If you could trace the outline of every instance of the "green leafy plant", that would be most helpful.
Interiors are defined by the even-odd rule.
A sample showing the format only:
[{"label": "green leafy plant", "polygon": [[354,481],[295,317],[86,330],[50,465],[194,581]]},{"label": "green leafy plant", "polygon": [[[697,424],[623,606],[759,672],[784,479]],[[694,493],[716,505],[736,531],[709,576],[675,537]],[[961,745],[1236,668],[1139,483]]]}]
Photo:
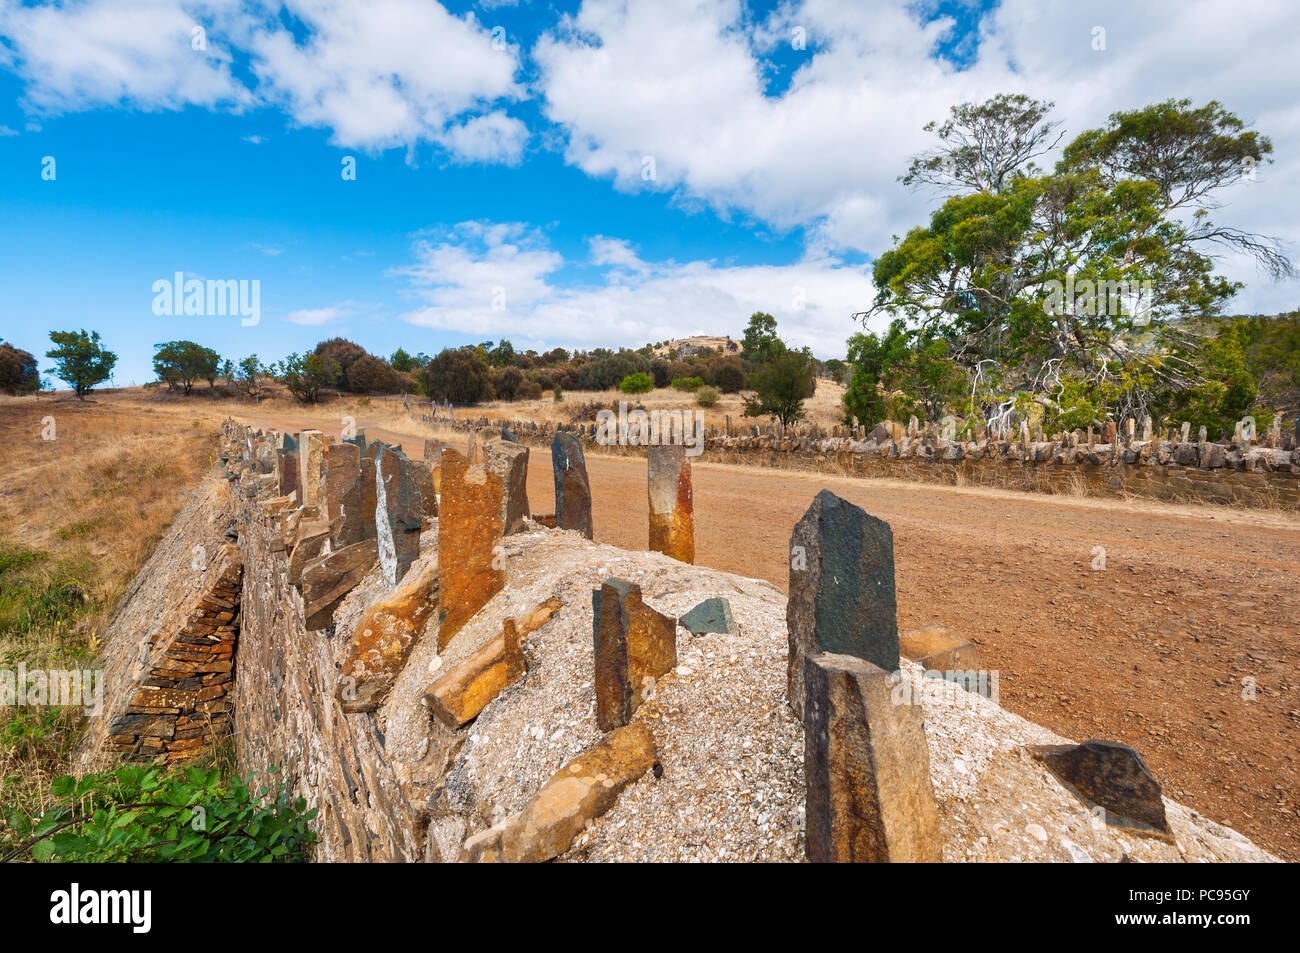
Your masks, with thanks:
[{"label": "green leafy plant", "polygon": [[72,386],[79,399],[84,400],[86,395],[97,385],[109,379],[117,360],[117,355],[102,346],[99,333],[95,331],[88,333],[83,329],[79,331],[51,331],[49,336],[55,347],[46,353],[46,357],[55,360],[54,375]]},{"label": "green leafy plant", "polygon": [[292,798],[278,778],[253,794],[252,778],[223,781],[219,770],[195,768],[172,769],[127,765],[113,772],[56,778],[51,785],[51,796],[67,802],[34,820],[19,815],[6,818],[13,836],[20,842],[0,858],[5,861],[24,859],[55,862],[282,862],[304,860],[316,837],[308,826],[318,813],[301,798]]},{"label": "green leafy plant", "polygon": [[631,394],[636,393],[648,393],[654,388],[654,381],[650,374],[638,372],[624,376],[618,387],[622,392]]},{"label": "green leafy plant", "polygon": [[331,355],[314,353],[301,358],[297,353],[292,353],[284,360],[282,370],[282,380],[296,400],[301,403],[313,403],[317,400],[321,389],[334,385],[339,379],[341,372],[339,363]]},{"label": "green leafy plant", "polygon": [[816,383],[812,357],[805,351],[788,351],[762,365],[752,374],[750,382],[756,392],[753,397],[746,398],[744,416],[768,416],[779,420],[782,426],[787,426],[804,416],[803,401],[815,393]]},{"label": "green leafy plant", "polygon": [[697,401],[699,406],[708,408],[716,405],[719,399],[719,391],[715,388],[707,385],[699,388],[695,391]]},{"label": "green leafy plant", "polygon": [[698,377],[684,377],[672,379],[671,386],[675,389],[683,391],[694,391],[703,386],[704,382],[702,378]]}]

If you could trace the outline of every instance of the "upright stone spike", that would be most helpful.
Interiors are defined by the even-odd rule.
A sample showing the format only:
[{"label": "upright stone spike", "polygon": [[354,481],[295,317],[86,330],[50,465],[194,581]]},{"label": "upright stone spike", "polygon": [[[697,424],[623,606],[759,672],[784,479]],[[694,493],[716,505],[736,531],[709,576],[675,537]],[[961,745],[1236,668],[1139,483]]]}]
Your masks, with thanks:
[{"label": "upright stone spike", "polygon": [[695,554],[692,487],[690,461],[682,445],[649,446],[647,456],[649,518],[649,549],[688,563],[693,563]]},{"label": "upright stone spike", "polygon": [[676,667],[676,621],[644,604],[639,585],[621,579],[611,578],[592,593],[597,722],[602,731],[609,731],[629,722],[633,713],[654,694],[658,678]]},{"label": "upright stone spike", "polygon": [[896,679],[889,672],[853,656],[815,653],[804,658],[804,683],[807,700],[804,715],[806,806],[806,856],[811,863],[942,862],[942,840],[920,705],[895,701]]},{"label": "upright stone spike", "polygon": [[442,503],[439,524],[439,560],[440,612],[438,646],[440,652],[470,619],[504,586],[504,571],[499,561],[500,543],[503,533],[501,476],[494,471],[479,464],[471,464],[457,451],[448,449],[443,452],[442,473]]},{"label": "upright stone spike", "polygon": [[300,471],[299,485],[302,492],[302,504],[306,507],[324,508],[325,434],[316,430],[305,430],[300,433],[301,440],[299,453]]},{"label": "upright stone spike", "polygon": [[788,638],[788,700],[797,718],[804,715],[804,656],[823,653],[853,655],[892,673],[899,668],[899,636],[897,624],[893,540],[889,525],[826,490],[821,491],[792,531],[787,616]]},{"label": "upright stone spike", "polygon": [[524,519],[530,515],[527,492],[527,478],[529,458],[529,448],[515,441],[501,438],[485,441],[482,446],[483,464],[500,475],[502,482],[502,518],[504,536],[522,532],[525,528]]},{"label": "upright stone spike", "polygon": [[555,512],[558,528],[577,531],[589,539],[593,538],[591,506],[591,492],[581,440],[568,432],[557,432],[551,446],[556,505]]},{"label": "upright stone spike", "polygon": [[423,503],[421,491],[411,478],[408,469],[409,462],[401,451],[379,443],[375,458],[375,518],[380,558],[386,583],[390,588],[396,586],[419,554],[419,541],[423,523]]}]

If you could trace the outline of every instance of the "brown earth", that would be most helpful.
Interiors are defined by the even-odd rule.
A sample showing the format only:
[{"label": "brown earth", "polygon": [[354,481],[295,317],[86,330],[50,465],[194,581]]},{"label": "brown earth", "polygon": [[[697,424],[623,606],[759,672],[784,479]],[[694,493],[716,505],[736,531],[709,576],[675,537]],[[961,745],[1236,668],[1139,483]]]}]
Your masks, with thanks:
[{"label": "brown earth", "polygon": [[[1300,703],[1293,667],[1300,634],[1300,522],[1291,514],[1215,507],[1034,495],[985,488],[961,488],[713,464],[693,462],[697,563],[787,586],[786,552],[791,528],[823,486],[891,523],[895,537],[900,625],[906,628],[937,621],[979,645],[984,667],[998,672],[1002,706],[1074,739],[1110,738],[1140,750],[1168,795],[1236,829],[1289,860],[1300,860],[1300,801],[1297,797]],[[588,454],[596,540],[631,549],[647,548],[648,517],[645,460]],[[296,429],[308,424],[338,428],[337,417],[325,411],[260,413],[250,405],[209,410],[257,425]],[[357,414],[368,438],[403,443],[410,456],[421,456],[426,426],[391,416],[368,421]],[[531,509],[538,514],[555,508],[549,453],[533,447],[528,478]],[[1104,568],[1093,569],[1097,546],[1105,549]],[[460,434],[445,437],[457,447],[467,438]]]}]

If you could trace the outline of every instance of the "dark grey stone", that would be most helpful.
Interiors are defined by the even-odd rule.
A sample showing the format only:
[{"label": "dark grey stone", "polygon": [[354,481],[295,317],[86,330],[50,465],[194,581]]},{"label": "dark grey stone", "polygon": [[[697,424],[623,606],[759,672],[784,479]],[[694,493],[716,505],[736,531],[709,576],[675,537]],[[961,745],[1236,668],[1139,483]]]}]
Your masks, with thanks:
[{"label": "dark grey stone", "polygon": [[788,651],[788,697],[795,715],[803,717],[804,655],[829,653],[858,657],[890,673],[900,668],[892,532],[889,525],[830,492],[823,489],[794,528],[790,543],[789,599],[787,605]]},{"label": "dark grey stone", "polygon": [[1154,778],[1140,755],[1132,748],[1117,742],[1093,739],[1080,745],[1034,746],[1030,749],[1067,788],[1089,806],[1104,808],[1103,820],[1112,826],[1166,835],[1172,835],[1163,806],[1161,786]]},{"label": "dark grey stone", "polygon": [[589,539],[593,538],[590,485],[581,440],[572,434],[562,432],[556,434],[551,447],[556,505],[555,513],[558,528],[578,531]]},{"label": "dark grey stone", "polygon": [[730,604],[725,598],[713,597],[705,600],[693,608],[679,619],[680,625],[695,634],[716,633],[733,634],[737,631],[732,617]]}]

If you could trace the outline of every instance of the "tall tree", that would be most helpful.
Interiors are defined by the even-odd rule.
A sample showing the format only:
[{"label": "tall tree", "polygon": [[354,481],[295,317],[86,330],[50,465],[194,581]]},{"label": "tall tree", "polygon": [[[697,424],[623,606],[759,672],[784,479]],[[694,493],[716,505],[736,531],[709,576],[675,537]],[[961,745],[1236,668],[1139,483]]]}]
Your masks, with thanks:
[{"label": "tall tree", "polygon": [[951,107],[949,118],[940,125],[932,121],[922,128],[926,131],[935,133],[942,145],[914,158],[901,181],[908,185],[933,185],[952,194],[983,191],[1000,192],[1013,176],[1030,174],[1034,160],[1057,146],[1063,134],[1057,131],[1061,123],[1046,119],[1054,105],[1051,101],[1038,101],[1021,94],[1000,94],[980,104],[965,103]]},{"label": "tall tree", "polygon": [[218,373],[220,358],[216,351],[189,341],[173,341],[156,345],[153,360],[154,369],[160,380],[174,386],[180,386],[185,394],[189,394],[197,380],[208,380],[211,385]]},{"label": "tall tree", "polygon": [[38,390],[40,386],[39,372],[36,359],[31,353],[17,348],[6,341],[0,344],[0,391],[11,395],[27,393]]},{"label": "tall tree", "polygon": [[777,419],[784,427],[804,416],[803,401],[815,393],[816,385],[814,361],[806,351],[787,351],[759,366],[750,376],[750,385],[757,393],[745,399],[744,416],[768,416]]},{"label": "tall tree", "polygon": [[79,331],[50,331],[50,338],[55,347],[46,353],[46,357],[55,361],[55,366],[51,371],[55,376],[69,384],[81,400],[97,385],[109,379],[118,356],[102,346],[98,331],[88,333],[83,329]]},{"label": "tall tree", "polygon": [[744,358],[754,364],[760,364],[770,360],[786,352],[786,347],[777,334],[777,321],[772,315],[764,312],[756,312],[751,315],[742,339]]},{"label": "tall tree", "polygon": [[[986,127],[1010,140],[1004,146],[984,146],[989,158],[972,158],[970,142],[947,143],[958,173],[951,181],[969,190],[946,200],[925,225],[914,229],[875,262],[876,301],[862,318],[884,313],[903,318],[928,340],[946,340],[951,359],[968,374],[972,403],[989,421],[1004,421],[1027,401],[1041,404],[1049,420],[1066,424],[1091,408],[1100,418],[1134,416],[1159,406],[1170,392],[1195,389],[1207,381],[1198,356],[1202,339],[1189,329],[1189,322],[1215,316],[1239,286],[1215,274],[1211,249],[1227,244],[1252,253],[1274,274],[1290,273],[1290,264],[1266,240],[1207,223],[1215,192],[1231,182],[1230,165],[1264,161],[1272,146],[1214,103],[1198,111],[1182,100],[1112,116],[1104,129],[1086,131],[1071,143],[1052,174],[1034,175],[1025,158],[1044,143],[1042,104],[1025,105],[1022,121]],[[983,107],[959,107],[955,115],[978,115]],[[919,158],[927,170],[935,155]],[[1000,182],[989,170],[1006,170]]]},{"label": "tall tree", "polygon": [[299,403],[313,403],[317,400],[322,389],[334,385],[341,377],[341,370],[338,362],[328,354],[314,353],[301,357],[296,353],[292,353],[284,360],[281,373],[283,382]]}]

